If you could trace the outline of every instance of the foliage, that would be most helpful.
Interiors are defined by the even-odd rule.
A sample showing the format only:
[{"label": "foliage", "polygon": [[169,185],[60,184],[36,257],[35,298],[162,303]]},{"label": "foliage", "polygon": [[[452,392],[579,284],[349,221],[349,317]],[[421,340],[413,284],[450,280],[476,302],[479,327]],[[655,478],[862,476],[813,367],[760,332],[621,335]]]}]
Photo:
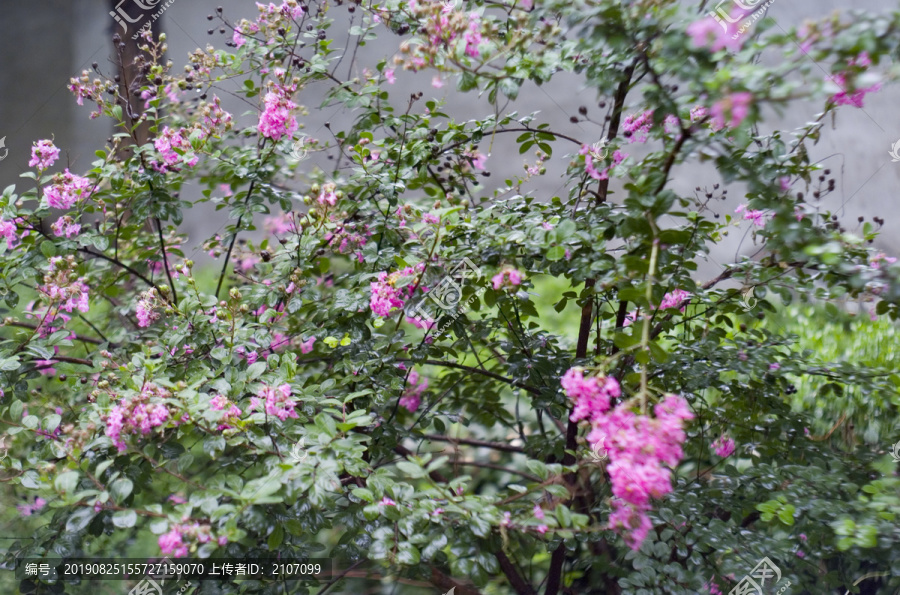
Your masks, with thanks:
[{"label": "foliage", "polygon": [[[86,173],[54,173],[53,143],[36,145],[32,169],[2,193],[0,283],[7,310],[0,359],[5,480],[20,495],[45,499],[31,538],[9,542],[7,557],[109,556],[328,557],[389,577],[469,593],[726,593],[765,556],[777,564],[794,592],[889,592],[898,585],[898,478],[886,448],[897,435],[897,373],[883,349],[896,329],[854,322],[849,358],[836,347],[834,325],[798,340],[789,325],[822,319],[793,310],[778,324],[779,303],[859,299],[884,319],[897,320],[900,289],[893,260],[868,248],[879,230],[869,222],[852,232],[812,202],[835,189],[829,171],[807,157],[829,117],[861,104],[900,29],[900,15],[829,19],[785,32],[764,18],[738,39],[674,0],[444,4],[414,1],[350,7],[364,16],[351,31],[359,48],[378,34],[398,37],[398,56],[345,81],[336,67],[358,48],[338,48],[329,33],[336,5],[287,2],[261,8],[256,20],[221,21],[235,30],[230,50],[196,50],[182,75],[165,60],[166,39],[146,37],[137,82],[86,73],[69,88],[117,124],[117,132]],[[677,445],[670,489],[654,491],[647,538],[609,522],[618,469],[640,488],[640,466],[629,458],[597,463],[598,431],[611,405],[658,430],[664,416],[650,407],[673,393],[685,399],[693,415]],[[540,115],[510,112],[508,98],[568,73],[603,101],[593,137],[577,139],[551,129]],[[423,92],[397,98],[390,86],[399,68],[482,97],[483,111],[459,121]],[[579,426],[559,379],[576,366],[621,388]],[[697,278],[698,262],[738,226],[748,227],[759,250],[706,282]],[[326,109],[344,109],[325,141],[301,135],[303,87],[327,85]],[[199,201],[229,211],[230,223],[219,237],[185,238],[176,229]],[[764,131],[763,115],[799,100],[815,102],[822,111],[797,131]],[[494,142],[537,154],[515,179],[489,178]],[[670,187],[682,163],[712,162],[720,177],[690,197]],[[314,584],[242,581],[203,585],[199,592],[312,593]],[[564,194],[538,199],[529,188],[560,155],[567,159]],[[218,261],[210,283],[182,250],[201,243]],[[233,117],[218,100],[236,79],[249,113]],[[741,216],[721,215],[722,184],[743,192]],[[306,167],[308,151],[333,154],[334,171]],[[735,453],[719,457],[710,445],[722,435],[734,439]],[[266,239],[240,242],[264,214]],[[183,199],[188,184],[203,185],[201,200]],[[29,580],[18,585],[22,592],[50,592]],[[364,579],[344,579],[345,593]],[[890,573],[856,585],[867,573]],[[200,104],[183,96],[200,89]]]}]

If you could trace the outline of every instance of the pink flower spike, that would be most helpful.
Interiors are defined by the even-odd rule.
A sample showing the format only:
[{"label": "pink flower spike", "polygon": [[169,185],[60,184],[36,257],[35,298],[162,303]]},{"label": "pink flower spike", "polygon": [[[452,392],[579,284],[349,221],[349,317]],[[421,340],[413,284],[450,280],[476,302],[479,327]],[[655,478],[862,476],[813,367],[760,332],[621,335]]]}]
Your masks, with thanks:
[{"label": "pink flower spike", "polygon": [[713,448],[717,456],[725,458],[734,453],[735,449],[735,443],[733,439],[724,436],[720,436],[711,444],[711,448]]},{"label": "pink flower spike", "polygon": [[32,149],[31,158],[29,162],[29,167],[36,167],[40,170],[45,170],[52,166],[58,158],[60,150],[54,146],[53,141],[49,140],[40,140],[35,143]]}]

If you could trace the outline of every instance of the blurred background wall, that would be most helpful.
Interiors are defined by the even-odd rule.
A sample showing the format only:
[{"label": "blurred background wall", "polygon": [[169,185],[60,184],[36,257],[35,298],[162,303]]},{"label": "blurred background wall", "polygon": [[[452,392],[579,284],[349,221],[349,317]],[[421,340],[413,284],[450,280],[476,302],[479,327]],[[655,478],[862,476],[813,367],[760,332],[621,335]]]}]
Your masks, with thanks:
[{"label": "blurred background wall", "polygon": [[[0,185],[30,183],[17,177],[26,170],[32,141],[53,137],[62,150],[62,162],[79,174],[88,168],[111,132],[108,119],[89,120],[90,106],[79,107],[66,87],[70,77],[98,62],[101,70],[111,75],[116,71],[112,60],[111,34],[121,30],[109,13],[114,4],[111,0],[0,0],[0,135],[9,151],[0,164]],[[840,107],[836,127],[829,127],[810,156],[823,162],[837,178],[837,191],[821,202],[824,208],[839,209],[844,224],[850,231],[858,227],[857,217],[888,219],[888,231],[900,188],[900,163],[893,163],[887,152],[900,136],[899,94],[896,86],[886,86],[878,93],[868,95],[863,109]],[[169,57],[176,73],[187,62],[187,53],[208,43],[222,48],[231,35],[218,33],[218,23],[206,20],[221,5],[230,23],[242,18],[256,18],[256,3],[248,0],[174,0],[161,17],[161,27],[168,34]],[[551,85],[530,85],[509,106],[522,114],[540,110],[540,119],[551,124],[550,128],[589,142],[600,140],[600,127],[585,121],[571,123],[580,106],[587,106],[589,117],[602,122],[604,112],[597,107],[598,98],[581,87],[576,77],[561,76]],[[431,86],[432,71],[415,74],[398,71],[396,84],[388,88],[395,106],[405,106],[410,93],[422,91],[426,97],[444,97],[451,100],[447,111],[460,119],[482,117],[491,112],[486,101],[479,101],[475,95],[454,93],[455,80],[448,80],[441,90]],[[851,4],[835,0],[776,0],[767,15],[786,31],[806,19],[820,19],[833,11],[850,9],[883,12],[900,8],[900,3],[881,0],[859,0]],[[480,149],[487,154],[491,178],[484,178],[484,196],[511,174],[522,172],[525,156],[519,156],[513,141],[515,135],[498,135],[490,148],[485,140]],[[324,123],[354,116],[335,108],[317,109],[327,88],[324,83],[303,89],[296,100],[310,108],[304,132],[316,138],[329,139]],[[358,75],[361,68],[396,53],[400,38],[382,30],[383,35],[360,52],[357,66],[351,71],[349,58],[337,70],[341,78]],[[207,204],[185,219],[184,228],[194,246],[223,228],[227,211],[214,212]],[[701,266],[701,277],[714,275],[720,265],[733,261],[737,253],[751,253],[754,249],[745,233],[746,227],[731,232],[728,240]],[[712,167],[694,164],[674,170],[673,189],[684,194],[693,194],[695,186],[710,187],[721,181]],[[548,162],[548,175],[536,179],[532,189],[539,198],[549,198],[564,191],[562,175],[567,161],[560,152]],[[790,130],[814,119],[818,105],[796,105],[765,125]],[[339,20],[328,35],[334,39],[333,47],[348,47],[347,31],[351,19],[358,24],[361,14],[359,9],[352,15],[344,7],[332,6],[331,13]],[[887,231],[878,242],[883,250],[895,255],[900,252],[900,234]],[[218,94],[236,115],[247,111],[247,104],[230,95],[226,85]],[[729,202],[717,205],[722,214],[731,212],[742,201],[741,187],[729,187]],[[317,154],[309,161],[331,170],[325,155]],[[122,5],[132,16],[140,11],[132,5],[135,0],[124,0]],[[182,195],[186,200],[199,195],[188,187]],[[256,122],[251,116],[244,116],[244,125]],[[828,71],[828,65],[820,65],[823,78]],[[634,145],[629,152],[638,155],[640,146]],[[206,33],[210,26],[217,26],[213,36]],[[130,25],[129,35],[141,24]]]}]

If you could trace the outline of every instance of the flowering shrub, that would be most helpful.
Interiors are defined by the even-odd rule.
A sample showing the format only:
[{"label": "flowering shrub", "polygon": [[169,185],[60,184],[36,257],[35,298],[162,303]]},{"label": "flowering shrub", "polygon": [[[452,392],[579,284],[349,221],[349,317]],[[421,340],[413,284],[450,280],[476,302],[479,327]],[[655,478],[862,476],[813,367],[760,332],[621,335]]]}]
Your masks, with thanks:
[{"label": "flowering shrub", "polygon": [[[814,201],[836,190],[831,171],[807,152],[844,109],[857,109],[897,71],[883,68],[900,30],[900,17],[861,16],[775,30],[764,18],[744,36],[676,1],[436,2],[421,0],[337,4],[283,0],[250,19],[214,14],[228,34],[227,49],[197,49],[183,73],[169,62],[165,39],[144,32],[135,88],[124,98],[114,77],[98,67],[71,80],[70,90],[118,127],[88,171],[57,170],[61,146],[37,139],[23,181],[0,196],[0,288],[5,306],[0,362],[3,485],[14,493],[32,536],[5,544],[7,556],[186,556],[303,558],[325,554],[347,567],[397,579],[397,594],[423,584],[459,594],[726,593],[764,556],[776,561],[796,591],[840,592],[867,572],[884,591],[897,584],[898,477],[884,446],[900,435],[896,368],[859,369],[850,358],[823,362],[767,317],[781,302],[820,301],[838,317],[837,299],[853,298],[874,317],[897,320],[900,290],[895,259],[871,248],[883,220],[850,228]],[[548,84],[564,73],[577,77],[603,113],[582,106],[576,134],[511,110],[525,84]],[[749,233],[758,250],[705,280],[696,273],[699,261],[737,227]],[[305,137],[304,87],[325,85],[328,105],[346,110],[321,140]],[[211,238],[184,237],[177,228],[196,204],[209,201],[230,212],[227,227]],[[757,128],[770,108],[802,99],[821,113],[793,132]],[[483,104],[470,120],[453,119],[430,90],[454,84],[459,92],[478,91]],[[674,189],[680,167],[711,158],[718,172],[689,195]],[[397,40],[397,55],[363,67],[355,50],[374,35]],[[309,584],[223,583],[220,593],[311,593]],[[357,47],[341,48],[330,32],[334,10],[362,15],[350,31]],[[555,168],[563,177],[562,193],[535,198],[531,183]],[[401,70],[428,89],[399,98],[392,89]],[[522,155],[522,176],[489,177],[495,162],[517,160]],[[227,112],[236,79],[247,114]],[[340,588],[353,592],[375,580],[343,575]],[[208,269],[189,258],[200,246],[214,261]],[[742,195],[736,212],[721,203],[727,191]],[[334,158],[328,172],[306,156]],[[42,589],[30,578],[18,585],[23,593]],[[777,52],[778,60],[757,59],[765,49]],[[186,201],[190,184],[203,192]]]}]

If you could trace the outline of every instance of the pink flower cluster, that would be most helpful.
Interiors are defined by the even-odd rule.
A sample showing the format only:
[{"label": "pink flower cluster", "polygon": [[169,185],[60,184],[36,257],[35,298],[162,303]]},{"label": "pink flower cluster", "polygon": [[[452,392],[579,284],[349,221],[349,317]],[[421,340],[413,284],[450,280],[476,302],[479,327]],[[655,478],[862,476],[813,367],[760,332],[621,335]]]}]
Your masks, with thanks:
[{"label": "pink flower cluster", "polygon": [[144,328],[149,326],[154,322],[159,319],[160,315],[155,309],[157,301],[156,290],[152,288],[141,295],[141,297],[136,306],[136,313],[138,320],[138,326]]},{"label": "pink flower cluster", "polygon": [[295,215],[293,212],[283,212],[277,215],[266,217],[263,224],[267,234],[280,236],[292,233],[297,233],[297,227],[294,219]]},{"label": "pink flower cluster", "polygon": [[897,258],[888,256],[881,251],[870,258],[870,265],[875,269],[880,269],[882,261],[889,265],[897,262]]},{"label": "pink flower cluster", "polygon": [[89,288],[84,278],[72,279],[75,266],[74,259],[64,259],[60,257],[51,257],[49,265],[49,270],[44,276],[44,285],[39,288],[51,301],[59,305],[59,309],[70,313],[76,309],[86,314],[89,310]]},{"label": "pink flower cluster", "polygon": [[[251,409],[264,410],[267,415],[272,415],[283,421],[289,417],[294,418],[299,418],[295,410],[295,402],[291,399],[292,391],[290,384],[283,384],[277,387],[265,385],[257,393],[257,397],[251,398]],[[264,402],[259,399],[264,399]]]},{"label": "pink flower cluster", "polygon": [[363,263],[363,254],[362,249],[368,241],[368,239],[372,234],[368,224],[351,222],[339,224],[334,231],[326,233],[325,240],[334,251],[340,254],[349,254],[354,252],[359,263]]},{"label": "pink flower cluster", "polygon": [[599,416],[608,411],[611,406],[611,400],[621,396],[621,389],[615,378],[609,377],[592,376],[585,378],[583,369],[579,367],[573,367],[566,372],[561,379],[561,384],[566,394],[574,403],[573,411],[570,417],[571,421],[576,422],[586,419],[592,421]]},{"label": "pink flower cluster", "polygon": [[27,503],[18,505],[16,507],[21,516],[25,517],[30,516],[43,508],[47,504],[46,500],[37,496],[32,504]]},{"label": "pink flower cluster", "polygon": [[422,378],[420,383],[420,376],[416,370],[410,370],[407,380],[407,385],[402,396],[399,401],[399,405],[405,408],[411,413],[416,411],[420,405],[422,395],[428,387],[428,382],[427,378]]},{"label": "pink flower cluster", "polygon": [[[175,524],[169,531],[158,538],[158,544],[163,554],[170,554],[176,557],[184,557],[188,555],[191,542],[204,544],[213,540],[211,526],[195,522],[191,524]],[[220,546],[225,546],[228,542],[227,536],[221,535],[215,541]]]},{"label": "pink flower cluster", "polygon": [[872,64],[867,52],[862,52],[855,58],[851,58],[848,62],[850,69],[846,71],[838,73],[832,76],[832,80],[842,89],[830,99],[837,105],[852,105],[859,108],[863,108],[865,95],[879,91],[881,88],[881,83],[875,83],[868,87],[861,87],[857,88],[852,84],[848,84],[848,77],[854,76],[854,74],[864,72]]},{"label": "pink flower cluster", "polygon": [[337,201],[336,184],[330,182],[322,185],[320,192],[316,199],[318,204],[324,206],[326,205],[331,206],[335,206]]},{"label": "pink flower cluster", "polygon": [[[459,47],[469,58],[479,58],[485,38],[483,34],[484,22],[481,15],[477,12],[466,13],[455,9],[451,2],[442,2],[411,0],[407,4],[408,9],[422,26],[420,30],[424,41],[412,49],[407,42],[401,48],[401,54],[406,56],[404,68],[413,71],[418,71],[427,65],[436,63],[438,54],[443,51],[451,51]],[[404,58],[399,57],[394,60],[398,64],[404,63]]]},{"label": "pink flower cluster", "polygon": [[86,178],[72,174],[67,168],[63,174],[57,174],[54,179],[54,183],[44,189],[44,196],[51,208],[64,209],[68,209],[81,201],[89,198],[93,192],[94,188],[90,180]]},{"label": "pink flower cluster", "polygon": [[[370,283],[371,296],[370,301],[370,309],[378,316],[388,316],[393,308],[398,308],[402,309],[407,299],[412,296],[418,276],[425,268],[425,263],[420,263],[413,267],[408,267],[390,274],[383,272],[379,273],[378,280]],[[408,282],[398,288],[397,283],[404,280]]]},{"label": "pink flower cluster", "polygon": [[[214,410],[221,411],[225,411],[222,422],[233,422],[238,420],[242,413],[241,409],[221,394],[216,394],[210,401],[210,407]],[[216,429],[221,430],[229,429],[232,427],[227,423],[222,423]]]},{"label": "pink flower cluster", "polygon": [[735,441],[729,437],[725,436],[720,436],[710,445],[714,450],[717,456],[725,458],[734,453],[735,449]]},{"label": "pink flower cluster", "polygon": [[522,283],[522,274],[515,268],[508,267],[492,277],[492,285],[494,290],[499,290],[503,285],[518,286]]},{"label": "pink flower cluster", "polygon": [[760,227],[764,226],[766,222],[765,217],[765,212],[761,210],[748,209],[745,204],[741,204],[736,208],[735,213],[738,214],[743,213],[743,219],[752,221],[755,226]]},{"label": "pink flower cluster", "polygon": [[36,167],[40,170],[47,169],[53,165],[58,158],[60,150],[54,146],[53,141],[49,140],[40,140],[35,143],[32,149],[31,158],[29,162],[29,167]]},{"label": "pink flower cluster", "polygon": [[21,219],[17,217],[12,220],[5,220],[0,217],[0,236],[6,239],[8,249],[12,250],[18,245],[22,238],[26,237],[30,232],[26,230],[19,234],[16,221]]},{"label": "pink flower cluster", "polygon": [[177,166],[183,163],[191,168],[199,161],[199,157],[194,153],[189,138],[192,130],[184,128],[173,130],[166,125],[162,132],[154,141],[155,148],[160,153],[163,160],[162,165],[154,161],[151,165],[158,171],[164,172],[171,171],[177,171]]},{"label": "pink flower cluster", "polygon": [[630,115],[625,118],[622,125],[623,130],[630,143],[643,143],[647,141],[650,128],[652,124],[653,110],[648,110],[636,115]]},{"label": "pink flower cluster", "polygon": [[[730,16],[726,17],[727,23],[722,18],[709,16],[694,22],[687,29],[687,34],[692,38],[692,42],[695,47],[706,47],[713,52],[726,48],[733,51],[739,50],[743,43],[743,36],[737,35],[739,27],[740,19],[745,13],[740,7],[734,5]],[[723,16],[722,9],[719,9],[719,14]]]},{"label": "pink flower cluster", "polygon": [[676,466],[684,455],[680,445],[687,439],[682,427],[683,421],[693,418],[684,399],[671,394],[654,407],[655,418],[634,414],[625,402],[610,410],[611,400],[620,396],[620,387],[614,379],[605,377],[584,378],[582,369],[572,368],[564,375],[561,382],[566,393],[574,404],[572,421],[589,420],[592,430],[587,438],[592,448],[604,447],[610,458],[609,471],[614,498],[612,502],[614,510],[610,517],[610,528],[624,535],[631,549],[638,549],[652,526],[648,516],[651,498],[660,498],[671,491],[671,471],[667,468]]},{"label": "pink flower cluster", "polygon": [[123,398],[103,417],[105,424],[105,433],[117,447],[120,453],[126,450],[124,435],[131,434],[147,435],[155,427],[163,426],[171,417],[171,413],[167,405],[161,401],[172,396],[170,392],[152,383],[148,383],[142,389],[140,393],[129,399]]},{"label": "pink flower cluster", "polygon": [[589,176],[596,180],[603,180],[608,179],[610,171],[624,161],[629,155],[618,150],[614,150],[612,163],[601,171],[596,168],[594,161],[605,158],[601,156],[602,148],[598,143],[593,145],[583,145],[578,154],[584,155],[585,161],[585,169]]},{"label": "pink flower cluster", "polygon": [[482,26],[481,21],[481,16],[476,12],[471,12],[468,16],[468,27],[463,36],[465,43],[465,54],[470,57],[476,58],[480,56],[479,46],[483,40],[481,30]]},{"label": "pink flower cluster", "polygon": [[221,107],[221,101],[218,97],[214,95],[211,103],[201,104],[200,111],[203,116],[203,129],[210,132],[221,129],[228,130],[233,126],[233,116]]},{"label": "pink flower cluster", "polygon": [[265,4],[257,3],[260,15],[254,23],[243,18],[236,26],[233,36],[233,41],[236,47],[242,47],[246,42],[245,35],[251,35],[261,31],[268,40],[280,35],[279,29],[287,30],[298,19],[303,16],[305,11],[296,0],[286,0],[277,6],[273,3]]},{"label": "pink flower cluster", "polygon": [[80,233],[81,228],[80,224],[74,222],[72,218],[68,216],[64,216],[59,219],[53,224],[51,226],[53,233],[58,237],[64,236],[68,239]]},{"label": "pink flower cluster", "polygon": [[[665,294],[659,306],[659,309],[663,310],[677,307],[684,301],[690,297],[690,293],[681,289],[677,289]],[[684,313],[685,308],[683,305],[679,310]]]},{"label": "pink flower cluster", "polygon": [[284,86],[272,84],[264,99],[264,108],[260,115],[258,127],[259,133],[263,136],[278,141],[284,136],[291,137],[299,126],[297,121],[291,111],[299,106],[290,99],[296,90],[295,86]]},{"label": "pink flower cluster", "polygon": [[[690,293],[681,289],[677,289],[665,294],[662,300],[657,308],[663,310],[677,307],[690,297]],[[624,321],[624,326],[628,326],[634,322],[637,314],[635,310],[627,314]],[[687,306],[681,306],[679,310],[683,313]]]},{"label": "pink flower cluster", "polygon": [[731,128],[736,128],[747,117],[753,98],[752,94],[748,92],[735,92],[719,101],[712,106],[711,111],[712,118],[711,127],[714,130],[719,130],[727,126]]},{"label": "pink flower cluster", "polygon": [[69,90],[75,94],[78,105],[83,105],[84,99],[86,98],[97,103],[98,110],[91,113],[91,120],[99,117],[104,104],[106,92],[116,90],[117,84],[112,79],[106,80],[96,78],[91,81],[89,71],[83,70],[80,78],[71,78],[68,86]]}]

